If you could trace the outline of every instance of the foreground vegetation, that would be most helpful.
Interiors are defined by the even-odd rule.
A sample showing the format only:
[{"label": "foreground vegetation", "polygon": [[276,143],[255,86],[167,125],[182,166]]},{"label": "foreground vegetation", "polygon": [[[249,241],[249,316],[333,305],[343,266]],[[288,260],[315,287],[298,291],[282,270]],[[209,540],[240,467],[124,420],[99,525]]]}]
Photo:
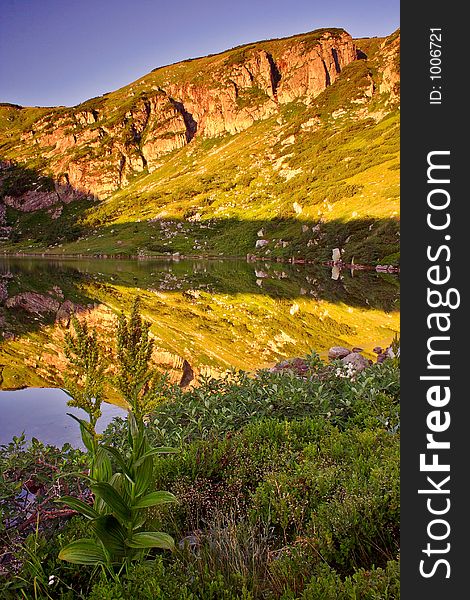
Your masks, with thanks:
[{"label": "foreground vegetation", "polygon": [[[352,375],[335,363],[325,364],[315,353],[308,357],[308,374],[259,372],[252,378],[243,373],[230,373],[221,381],[207,379],[187,393],[150,369],[148,328],[134,307],[132,319],[121,318],[118,328],[118,364],[116,373],[106,375],[129,403],[130,415],[128,421],[116,420],[101,437],[94,434],[94,423],[99,412],[103,363],[95,335],[78,322],[66,341],[74,402],[88,408],[89,420],[79,423],[89,452],[46,447],[36,440],[27,448],[21,436],[0,451],[0,467],[4,475],[0,490],[4,542],[0,594],[2,598],[189,599],[390,599],[399,597],[399,367],[397,358]],[[138,483],[142,464],[146,463],[144,482]],[[25,506],[29,492],[36,494],[32,504]],[[90,559],[90,538],[98,549]],[[88,549],[76,545],[87,538]]]}]

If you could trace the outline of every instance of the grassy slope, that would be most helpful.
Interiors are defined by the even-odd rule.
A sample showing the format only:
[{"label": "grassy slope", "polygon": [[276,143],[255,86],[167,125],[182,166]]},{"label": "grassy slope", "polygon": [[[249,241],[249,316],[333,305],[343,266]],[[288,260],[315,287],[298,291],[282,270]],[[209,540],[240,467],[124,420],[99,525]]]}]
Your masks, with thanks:
[{"label": "grassy slope", "polygon": [[[99,204],[88,208],[75,204],[66,209],[62,218],[54,222],[46,212],[28,216],[9,211],[9,219],[20,232],[15,245],[4,244],[4,250],[44,251],[57,253],[100,254],[162,254],[176,252],[187,254],[232,255],[242,256],[248,253],[287,258],[294,256],[323,260],[331,258],[331,247],[343,247],[345,259],[368,263],[395,262],[398,249],[399,177],[399,115],[396,110],[388,113],[380,94],[367,101],[364,93],[377,70],[376,54],[380,40],[359,40],[369,54],[369,60],[359,60],[345,68],[340,78],[308,106],[300,102],[281,106],[279,114],[255,124],[243,133],[207,140],[195,139],[187,146],[163,158],[161,167],[152,173],[138,175],[130,185]],[[136,96],[169,79],[195,81],[207,67],[206,77],[211,77],[214,67],[236,59],[242,48],[218,56],[183,62],[166,69],[158,69],[130,86],[84,104],[89,110],[96,104],[113,104],[113,115],[126,110],[130,89]],[[270,244],[258,252],[254,250],[259,229]],[[387,116],[377,123],[370,115],[380,111]],[[283,40],[270,42],[273,54]],[[162,228],[155,218],[172,222]],[[294,202],[303,207],[300,214],[294,210]],[[321,220],[320,232],[310,231]],[[302,225],[310,227],[302,232]]]}]

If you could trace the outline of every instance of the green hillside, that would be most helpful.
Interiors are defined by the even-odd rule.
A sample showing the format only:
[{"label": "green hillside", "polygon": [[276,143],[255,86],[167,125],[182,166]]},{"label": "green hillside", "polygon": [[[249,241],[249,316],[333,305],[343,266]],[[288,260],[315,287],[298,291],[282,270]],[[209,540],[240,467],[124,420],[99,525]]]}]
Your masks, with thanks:
[{"label": "green hillside", "polygon": [[[370,264],[398,264],[399,243],[399,181],[398,32],[386,39],[353,40],[342,30],[322,30],[301,36],[252,44],[217,55],[183,62],[158,69],[129,86],[73,108],[22,108],[4,104],[0,109],[1,138],[0,205],[0,249],[9,252],[19,251],[95,255],[166,255],[171,254],[275,257],[320,260],[330,259],[332,247],[342,248],[343,261]],[[333,82],[327,72],[323,91],[309,87],[297,72],[315,74],[314,49],[333,45],[339,53],[354,50],[355,58],[343,66]],[[276,66],[296,51],[296,64],[284,66],[282,76]],[[174,98],[190,98],[184,106]],[[235,96],[227,103],[232,84]],[[197,122],[193,116],[198,109],[201,115]]]}]

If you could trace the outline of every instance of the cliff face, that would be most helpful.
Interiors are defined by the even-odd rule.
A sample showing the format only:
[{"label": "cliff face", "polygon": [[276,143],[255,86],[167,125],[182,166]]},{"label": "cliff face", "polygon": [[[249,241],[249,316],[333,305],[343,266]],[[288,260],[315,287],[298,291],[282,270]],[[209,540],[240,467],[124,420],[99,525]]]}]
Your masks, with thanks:
[{"label": "cliff face", "polygon": [[104,198],[126,185],[132,177],[146,169],[151,172],[160,165],[161,157],[190,143],[195,137],[212,138],[226,133],[235,134],[248,129],[254,122],[275,114],[281,105],[300,100],[308,104],[337,79],[344,67],[356,59],[356,48],[351,36],[342,30],[322,31],[286,39],[262,42],[214,56],[185,62],[159,69],[126,88],[71,109],[52,109],[33,121],[16,114],[30,109],[8,108],[7,121],[29,121],[27,127],[5,132],[7,155],[22,163],[40,155],[50,176],[58,182],[55,189],[40,194],[34,191],[6,195],[4,203],[24,212],[74,199],[79,195]]},{"label": "cliff face", "polygon": [[256,48],[247,52],[239,63],[224,65],[218,71],[220,84],[218,88],[193,84],[170,84],[168,91],[172,98],[177,100],[183,113],[193,125],[192,131],[188,131],[190,140],[193,134],[212,137],[228,132],[233,134],[245,130],[257,120],[265,118],[275,113],[279,104],[285,104],[303,98],[307,103],[337,79],[342,69],[356,58],[356,48],[349,34],[334,36],[326,32],[309,48],[303,40],[289,43],[278,59],[265,50]]},{"label": "cliff face", "polygon": [[74,108],[26,108],[0,104],[0,249],[7,251],[110,255],[242,255],[283,258],[295,256],[329,260],[333,248],[344,249],[344,255],[364,263],[397,264],[399,198],[399,31],[386,38],[353,39],[343,30],[322,30],[285,39],[254,43],[213,56],[189,60],[155,70],[120,90],[89,100]]},{"label": "cliff face", "polygon": [[379,88],[380,93],[389,94],[389,103],[394,103],[399,100],[400,84],[400,34],[396,33],[383,42],[380,49],[381,53],[382,73],[382,79]]}]

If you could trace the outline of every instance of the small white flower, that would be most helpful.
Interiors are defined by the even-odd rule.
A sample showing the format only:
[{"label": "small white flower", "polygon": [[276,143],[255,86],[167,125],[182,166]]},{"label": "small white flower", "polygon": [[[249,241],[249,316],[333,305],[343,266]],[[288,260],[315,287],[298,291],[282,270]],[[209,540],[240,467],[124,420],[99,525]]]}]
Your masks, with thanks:
[{"label": "small white flower", "polygon": [[53,575],[50,575],[48,581],[48,585],[51,586],[55,583],[56,579],[57,578]]}]

